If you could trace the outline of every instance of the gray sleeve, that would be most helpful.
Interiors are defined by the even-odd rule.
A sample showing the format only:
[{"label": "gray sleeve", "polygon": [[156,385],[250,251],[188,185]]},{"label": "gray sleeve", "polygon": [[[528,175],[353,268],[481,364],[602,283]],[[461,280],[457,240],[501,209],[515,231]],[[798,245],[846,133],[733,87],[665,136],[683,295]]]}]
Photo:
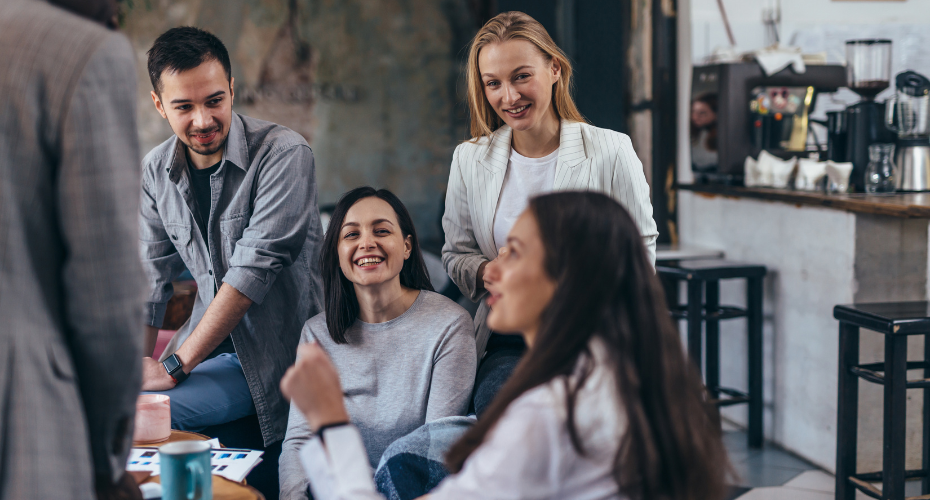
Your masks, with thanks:
[{"label": "gray sleeve", "polygon": [[432,375],[426,415],[426,422],[449,416],[462,416],[467,412],[477,369],[477,359],[473,320],[463,309],[458,318],[449,325],[437,351],[433,364]]},{"label": "gray sleeve", "polygon": [[144,324],[160,328],[163,324],[167,303],[173,294],[172,282],[184,269],[184,263],[167,233],[160,217],[155,199],[155,189],[152,169],[146,164],[142,175],[139,218],[139,247],[142,265],[147,281],[147,294],[144,312]]},{"label": "gray sleeve", "polygon": [[135,56],[129,43],[123,35],[112,34],[101,43],[86,65],[65,112],[62,128],[58,186],[59,216],[66,254],[62,275],[65,318],[70,336],[69,342],[88,424],[94,471],[98,478],[116,480],[123,474],[130,445],[135,403],[141,385],[141,361],[143,277],[138,257],[139,149],[136,129]]},{"label": "gray sleeve", "polygon": [[[307,496],[308,479],[301,464],[299,453],[304,444],[311,438],[312,434],[303,414],[291,403],[288,418],[287,428],[279,460],[279,484],[281,500],[307,500]],[[300,343],[303,344],[315,340],[308,321],[303,328]]]},{"label": "gray sleeve", "polygon": [[312,211],[318,210],[314,158],[309,146],[304,144],[286,149],[270,158],[260,174],[253,210],[249,222],[230,259],[230,267],[223,280],[256,303],[261,303],[281,269],[291,265],[303,249],[312,220]]}]

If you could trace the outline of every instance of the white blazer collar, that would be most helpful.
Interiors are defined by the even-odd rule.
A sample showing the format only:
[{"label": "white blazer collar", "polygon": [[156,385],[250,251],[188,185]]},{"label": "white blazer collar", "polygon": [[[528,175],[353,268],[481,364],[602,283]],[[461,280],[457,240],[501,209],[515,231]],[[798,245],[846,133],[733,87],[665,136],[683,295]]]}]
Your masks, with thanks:
[{"label": "white blazer collar", "polygon": [[[562,120],[560,126],[560,137],[558,163],[559,167],[574,167],[583,162],[587,157],[582,131],[582,123]],[[505,124],[491,134],[487,150],[483,158],[479,161],[489,170],[502,173],[506,171],[512,147],[512,128]]]}]

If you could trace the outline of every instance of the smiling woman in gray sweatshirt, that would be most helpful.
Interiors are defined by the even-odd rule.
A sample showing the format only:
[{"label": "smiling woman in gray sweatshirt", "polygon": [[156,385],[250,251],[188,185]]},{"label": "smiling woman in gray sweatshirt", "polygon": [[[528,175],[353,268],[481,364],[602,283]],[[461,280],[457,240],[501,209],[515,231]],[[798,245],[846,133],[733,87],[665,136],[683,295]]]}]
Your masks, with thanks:
[{"label": "smiling woman in gray sweatshirt", "polygon": [[[337,204],[324,241],[321,261],[326,301],[325,312],[308,320],[303,329],[301,342],[317,342],[330,356],[340,375],[347,410],[353,422],[360,430],[372,467],[376,467],[382,454],[389,444],[427,422],[443,417],[466,414],[471,394],[477,362],[473,323],[469,314],[454,302],[432,290],[411,219],[403,204],[389,191],[365,187],[349,191]],[[279,464],[281,499],[307,499],[307,480],[298,458],[299,449],[312,433],[301,413],[292,405]]]}]

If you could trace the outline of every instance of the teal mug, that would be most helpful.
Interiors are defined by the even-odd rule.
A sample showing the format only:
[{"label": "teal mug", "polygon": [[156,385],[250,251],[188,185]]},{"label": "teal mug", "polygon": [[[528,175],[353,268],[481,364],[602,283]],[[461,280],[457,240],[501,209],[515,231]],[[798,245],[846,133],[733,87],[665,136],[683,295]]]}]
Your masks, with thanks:
[{"label": "teal mug", "polygon": [[210,443],[206,441],[179,441],[159,446],[161,483],[162,489],[162,500],[212,500],[211,449]]}]

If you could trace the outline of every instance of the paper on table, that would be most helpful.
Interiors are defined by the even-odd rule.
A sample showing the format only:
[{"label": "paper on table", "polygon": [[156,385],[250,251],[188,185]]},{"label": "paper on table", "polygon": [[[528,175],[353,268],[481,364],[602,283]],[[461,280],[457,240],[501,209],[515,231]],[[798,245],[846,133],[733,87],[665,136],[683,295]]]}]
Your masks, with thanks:
[{"label": "paper on table", "polygon": [[[215,447],[211,451],[211,465],[212,473],[226,478],[235,482],[241,482],[262,460],[263,452],[255,450],[222,448]],[[127,471],[143,471],[150,472],[154,476],[160,474],[160,462],[157,448],[141,448],[132,448],[127,465]],[[218,441],[211,439],[211,445],[218,446]]]},{"label": "paper on table", "polygon": [[223,448],[212,450],[211,466],[213,474],[222,476],[235,482],[241,482],[262,460],[263,452],[255,450],[244,450]]}]

